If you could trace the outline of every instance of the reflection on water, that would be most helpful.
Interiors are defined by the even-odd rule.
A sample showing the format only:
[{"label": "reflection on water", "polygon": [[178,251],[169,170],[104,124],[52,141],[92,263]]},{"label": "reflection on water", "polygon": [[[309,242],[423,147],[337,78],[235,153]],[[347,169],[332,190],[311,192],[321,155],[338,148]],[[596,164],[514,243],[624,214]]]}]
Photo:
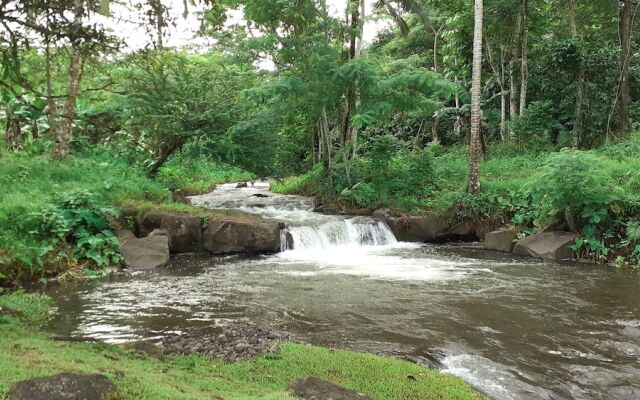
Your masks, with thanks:
[{"label": "reflection on water", "polygon": [[60,311],[52,327],[60,334],[89,336],[115,342],[154,337],[195,327],[203,329],[230,321],[245,320],[286,330],[313,343],[398,356],[422,356],[436,349],[446,354],[441,364],[445,372],[459,375],[495,399],[640,399],[640,279],[637,274],[591,266],[543,264],[464,248],[401,244],[373,247],[349,245],[293,251],[259,258],[179,256],[166,268],[59,287],[52,292]]}]

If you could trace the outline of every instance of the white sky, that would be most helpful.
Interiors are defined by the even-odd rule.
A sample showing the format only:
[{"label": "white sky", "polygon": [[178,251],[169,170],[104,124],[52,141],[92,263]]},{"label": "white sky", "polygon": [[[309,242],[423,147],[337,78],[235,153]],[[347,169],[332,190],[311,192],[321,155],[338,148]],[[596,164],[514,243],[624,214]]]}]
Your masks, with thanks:
[{"label": "white sky", "polygon": [[[163,4],[169,8],[169,12],[175,25],[171,27],[165,35],[164,42],[167,47],[210,46],[206,38],[196,38],[196,32],[200,25],[199,17],[193,12],[198,9],[190,8],[190,13],[187,19],[183,19],[183,0],[162,0]],[[115,6],[111,9],[113,17],[109,18],[98,16],[95,19],[114,31],[116,35],[124,39],[128,49],[135,50],[143,48],[153,40],[139,24],[141,16],[131,14],[123,8]],[[377,33],[389,25],[389,20],[373,20],[368,18],[365,24],[364,39],[365,43],[371,43]],[[347,0],[327,0],[328,5],[331,12],[338,16],[343,16]],[[366,0],[369,15],[375,0]],[[241,18],[241,13],[231,17],[231,21],[238,22]]]}]

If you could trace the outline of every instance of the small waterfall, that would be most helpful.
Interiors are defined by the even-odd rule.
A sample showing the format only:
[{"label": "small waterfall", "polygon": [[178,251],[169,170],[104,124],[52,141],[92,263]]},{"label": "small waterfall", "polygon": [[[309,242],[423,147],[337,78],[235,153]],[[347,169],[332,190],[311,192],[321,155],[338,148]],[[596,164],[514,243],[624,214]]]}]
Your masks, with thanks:
[{"label": "small waterfall", "polygon": [[334,219],[317,225],[297,226],[286,229],[281,232],[282,251],[292,250],[319,249],[348,245],[357,246],[380,246],[397,243],[395,236],[384,222],[358,217],[350,219]]}]

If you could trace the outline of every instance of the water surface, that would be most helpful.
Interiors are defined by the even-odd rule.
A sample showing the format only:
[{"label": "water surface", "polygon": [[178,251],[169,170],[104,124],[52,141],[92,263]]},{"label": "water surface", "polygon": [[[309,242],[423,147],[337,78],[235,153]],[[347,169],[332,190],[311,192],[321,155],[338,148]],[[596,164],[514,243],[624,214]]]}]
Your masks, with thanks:
[{"label": "water surface", "polygon": [[115,342],[158,338],[167,333],[210,328],[233,321],[246,321],[286,331],[312,343],[426,361],[438,354],[442,371],[459,376],[494,399],[640,399],[640,276],[636,273],[595,266],[544,263],[467,247],[420,245],[397,242],[385,224],[371,219],[324,216],[313,212],[313,201],[295,196],[275,196],[263,184],[239,190],[228,184],[212,194],[194,198],[194,203],[209,207],[238,208],[285,222],[289,227],[282,233],[293,238],[293,248],[275,255],[249,258],[239,257],[178,256],[165,268],[58,287],[52,292],[60,311],[52,325],[59,334],[85,336]]}]

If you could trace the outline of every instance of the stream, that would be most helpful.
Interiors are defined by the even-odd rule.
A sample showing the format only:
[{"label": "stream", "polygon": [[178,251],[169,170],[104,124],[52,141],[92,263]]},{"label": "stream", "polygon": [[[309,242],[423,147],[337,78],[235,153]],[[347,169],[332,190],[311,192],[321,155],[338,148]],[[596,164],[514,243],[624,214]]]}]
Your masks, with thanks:
[{"label": "stream", "polygon": [[50,290],[59,310],[51,326],[60,335],[90,337],[116,343],[144,339],[157,339],[170,332],[209,328],[236,321],[245,321],[288,332],[310,343],[407,358],[430,365],[435,362],[443,372],[457,375],[493,399],[640,399],[640,274],[596,266],[546,263],[485,251],[479,247],[398,243],[386,224],[364,217],[351,218],[314,213],[311,199],[271,194],[267,184],[256,183],[244,189],[224,184],[211,194],[191,198],[193,204],[205,207],[239,209],[284,222],[289,228],[282,233],[294,242],[278,254],[260,257],[184,255],[174,257],[169,265],[158,270],[120,274],[101,279],[63,285]]}]

